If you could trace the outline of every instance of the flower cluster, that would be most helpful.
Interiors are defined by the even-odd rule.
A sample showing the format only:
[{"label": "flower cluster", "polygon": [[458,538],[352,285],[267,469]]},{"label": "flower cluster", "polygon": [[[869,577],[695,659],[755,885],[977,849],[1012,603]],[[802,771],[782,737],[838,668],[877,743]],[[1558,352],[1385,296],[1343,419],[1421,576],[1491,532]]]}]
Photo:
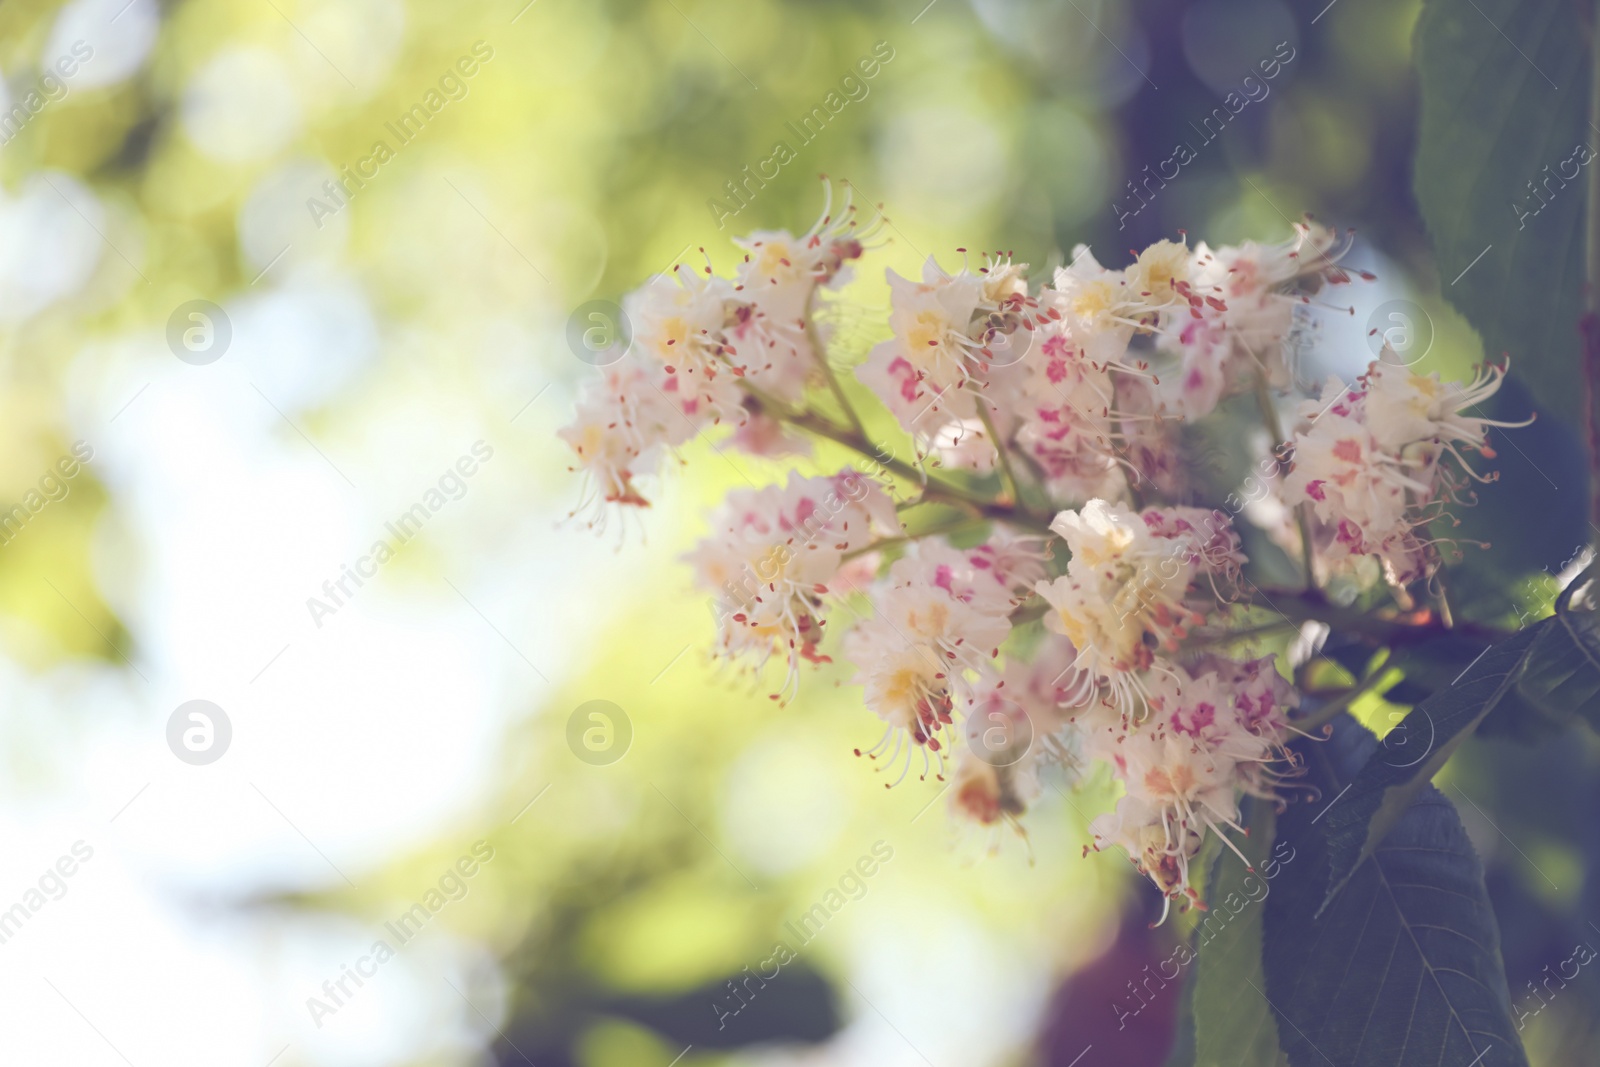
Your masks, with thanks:
[{"label": "flower cluster", "polygon": [[737,242],[746,253],[734,278],[718,278],[708,263],[701,275],[680,263],[667,275],[654,276],[622,303],[631,331],[623,363],[606,360],[602,380],[579,402],[576,421],[559,431],[588,477],[594,502],[647,506],[634,479],[657,472],[667,452],[724,420],[740,424],[745,443],[779,444],[767,425],[751,427],[749,399],[760,394],[779,404],[799,400],[818,373],[823,339],[815,313],[824,292],[847,281],[847,264],[861,256],[872,229],[858,230],[855,208],[847,201],[838,217],[826,210],[815,226],[798,238],[786,232],[759,232]]},{"label": "flower cluster", "polygon": [[1102,685],[1120,696],[1116,703],[1125,719],[1130,717],[1139,672],[1150,669],[1158,651],[1174,652],[1189,628],[1205,619],[1190,600],[1196,578],[1206,577],[1215,591],[1217,578],[1230,583],[1244,559],[1229,520],[1220,512],[1185,507],[1151,508],[1140,514],[1096,498],[1077,512],[1061,512],[1049,527],[1064,540],[1071,555],[1064,574],[1049,582],[1039,582],[1036,591],[1051,607],[1046,623],[1078,648],[1086,695]]},{"label": "flower cluster", "polygon": [[1283,483],[1285,503],[1308,506],[1318,520],[1316,554],[1331,576],[1380,567],[1386,579],[1401,587],[1429,575],[1439,564],[1436,542],[1425,537],[1424,527],[1440,514],[1439,504],[1454,500],[1462,483],[1457,472],[1479,482],[1493,479],[1472,469],[1462,450],[1495,457],[1486,440],[1489,426],[1526,426],[1464,415],[1495,394],[1505,370],[1488,367],[1466,386],[1378,360],[1351,387],[1330,379],[1320,400],[1304,402],[1299,412],[1304,423],[1294,437],[1294,467]]},{"label": "flower cluster", "polygon": [[[833,477],[804,478],[792,472],[787,485],[731,492],[713,530],[688,558],[695,567],[698,584],[712,593],[719,630],[719,651],[729,659],[750,658],[758,669],[776,652],[786,657],[788,672],[784,688],[795,682],[800,659],[825,662],[818,649],[825,623],[825,598],[834,584],[854,585],[845,558],[869,545],[874,536],[899,529],[892,503],[879,487],[857,472],[846,470]],[[862,579],[870,579],[871,569],[858,566]]]},{"label": "flower cluster", "polygon": [[1062,511],[1050,525],[1071,552],[1064,573],[1035,587],[1049,607],[1044,623],[1076,650],[1072,681],[1052,695],[1070,711],[1065,722],[1083,756],[1107,762],[1126,793],[1113,812],[1092,823],[1093,850],[1118,844],[1168,898],[1190,897],[1189,864],[1209,830],[1238,829],[1237,796],[1242,792],[1271,797],[1279,777],[1295,773],[1286,746],[1289,710],[1298,704],[1297,695],[1276,670],[1272,656],[1242,663],[1209,655],[1187,666],[1174,658],[1192,628],[1203,625],[1230,597],[1246,561],[1229,518],[1221,512],[1189,507],[1152,507],[1141,512],[1095,499],[1076,511]]},{"label": "flower cluster", "polygon": [[892,743],[887,764],[909,767],[911,752],[921,748],[926,772],[928,752],[941,753],[950,732],[957,696],[974,694],[968,679],[981,677],[1012,630],[1010,615],[1043,573],[1043,556],[1002,532],[982,546],[962,552],[937,539],[915,542],[904,557],[889,565],[886,577],[871,588],[874,613],[852,630],[845,643],[845,655],[859,667],[855,681],[863,686],[867,705],[887,723],[885,734],[871,753],[874,757]]},{"label": "flower cluster", "polygon": [[1223,827],[1243,832],[1238,823],[1238,794],[1245,793],[1276,799],[1279,780],[1294,774],[1298,766],[1284,745],[1291,731],[1287,712],[1298,705],[1298,696],[1278,672],[1271,656],[1245,663],[1209,657],[1188,668],[1174,664],[1150,676],[1141,705],[1142,720],[1131,730],[1104,720],[1084,734],[1085,753],[1108,761],[1126,791],[1113,812],[1098,818],[1090,825],[1094,851],[1110,845],[1122,846],[1138,870],[1150,877],[1170,900],[1184,896],[1197,900],[1189,883],[1189,865],[1210,829],[1232,848]]},{"label": "flower cluster", "polygon": [[[1016,826],[1053,766],[1072,774],[1103,763],[1123,792],[1113,811],[1093,820],[1091,848],[1120,847],[1169,900],[1191,901],[1190,865],[1208,836],[1238,832],[1241,796],[1281,799],[1299,764],[1287,742],[1303,731],[1298,695],[1275,654],[1226,658],[1242,639],[1233,624],[1277,611],[1253,583],[1233,515],[1200,505],[1182,475],[1181,424],[1213,417],[1225,397],[1254,394],[1269,433],[1278,434],[1277,397],[1293,385],[1292,336],[1324,287],[1371,276],[1339,266],[1350,239],[1308,221],[1283,244],[1218,248],[1161,240],[1113,270],[1082,248],[1039,289],[1008,253],[949,271],[930,258],[915,281],[888,271],[889,310],[852,383],[830,363],[828,323],[841,320],[839,288],[882,222],[860,226],[849,202],[801,236],[766,231],[739,242],[745,256],[731,278],[686,271],[652,280],[625,300],[634,331],[627,357],[602,371],[563,434],[597,495],[615,505],[645,505],[640,483],[669,453],[720,423],[735,426],[717,445],[769,457],[808,444],[856,454],[856,465],[763,488],[735,490],[689,560],[713,604],[719,656],[759,672],[775,657],[785,666],[774,699],[796,693],[804,667],[842,656],[884,733],[863,755],[894,785],[912,772],[943,779],[953,761],[950,802],[955,813],[983,827]],[[1334,382],[1275,453],[1293,464],[1274,484],[1279,509],[1301,513],[1308,587],[1337,573],[1389,585],[1397,598],[1434,568],[1434,548],[1421,531],[1472,477],[1465,452],[1491,457],[1485,419],[1467,414],[1499,387],[1499,369],[1459,386],[1380,359],[1350,386]],[[869,393],[888,414],[869,422],[857,408]],[[840,637],[829,626],[842,612],[851,620]]]}]

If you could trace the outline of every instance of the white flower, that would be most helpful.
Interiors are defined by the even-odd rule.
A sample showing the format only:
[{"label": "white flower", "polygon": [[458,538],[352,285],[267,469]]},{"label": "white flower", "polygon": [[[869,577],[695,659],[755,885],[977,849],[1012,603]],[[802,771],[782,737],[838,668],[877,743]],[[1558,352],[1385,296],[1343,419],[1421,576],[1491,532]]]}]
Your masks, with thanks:
[{"label": "white flower", "polygon": [[958,549],[943,541],[930,539],[919,542],[912,553],[890,565],[890,580],[899,583],[925,582],[986,614],[1007,615],[1027,597],[1035,583],[1044,576],[1042,542],[1037,538],[1017,536],[998,528],[986,543],[967,549]]},{"label": "white flower", "polygon": [[1425,376],[1406,368],[1374,360],[1364,377],[1366,423],[1380,446],[1397,455],[1409,445],[1424,442],[1439,444],[1467,466],[1458,446],[1468,447],[1492,459],[1495,454],[1487,445],[1487,428],[1524,426],[1531,422],[1509,423],[1464,415],[1465,410],[1487,402],[1499,388],[1506,370],[1497,366],[1484,369],[1467,385],[1442,381],[1436,372]]},{"label": "white flower", "polygon": [[1117,769],[1129,795],[1160,811],[1169,823],[1216,829],[1218,824],[1230,825],[1238,818],[1234,762],[1198,736],[1180,734],[1167,728],[1167,722],[1153,717],[1124,736],[1116,758]]},{"label": "white flower", "polygon": [[786,656],[788,672],[780,693],[792,688],[800,660],[827,661],[817,648],[823,638],[825,595],[835,591],[829,585],[839,573],[846,554],[867,547],[875,535],[899,531],[892,504],[874,483],[852,470],[829,477],[803,478],[792,471],[787,485],[731,492],[713,533],[686,557],[695,566],[697,584],[713,593],[721,653],[729,658],[751,658],[757,670],[775,653]]},{"label": "white flower", "polygon": [[1126,488],[1125,476],[1118,466],[1115,450],[1117,412],[1113,410],[1115,388],[1110,370],[1090,359],[1063,329],[1042,328],[1042,339],[1027,359],[1027,379],[1015,402],[1021,419],[1014,438],[1016,447],[1043,471],[1049,491],[1058,498],[1071,501],[1123,494]]},{"label": "white flower", "polygon": [[1197,245],[1190,265],[1193,301],[1171,312],[1158,333],[1160,347],[1181,357],[1181,365],[1175,379],[1175,406],[1188,418],[1208,415],[1223,397],[1251,391],[1263,375],[1271,388],[1286,388],[1292,377],[1285,346],[1294,324],[1294,308],[1309,298],[1294,289],[1325,280],[1346,281],[1349,275],[1336,264],[1348,247],[1332,229],[1302,222],[1289,242],[1269,247],[1246,241],[1242,246],[1210,249],[1203,243]]},{"label": "white flower", "polygon": [[946,469],[963,469],[986,475],[996,469],[999,454],[980,418],[973,417],[946,422],[933,436],[931,442],[932,449],[939,457],[939,465]]},{"label": "white flower", "polygon": [[862,256],[868,240],[875,236],[882,222],[881,216],[875,217],[869,225],[860,228],[852,193],[847,190],[844,203],[834,212],[832,184],[824,181],[825,204],[819,218],[805,234],[795,237],[787,231],[759,231],[733,241],[747,253],[738,273],[739,288],[748,291],[765,288],[811,287],[834,284],[839,281],[846,264]]},{"label": "white flower", "polygon": [[1064,539],[1075,563],[1082,567],[1098,567],[1108,564],[1120,567],[1135,564],[1138,560],[1156,555],[1157,549],[1148,527],[1137,514],[1119,504],[1095,498],[1076,511],[1061,511],[1052,521],[1050,529]]},{"label": "white flower", "polygon": [[[1113,706],[1128,720],[1146,693],[1139,673],[1152,667],[1157,650],[1171,650],[1204,616],[1187,602],[1196,576],[1207,576],[1216,595],[1218,578],[1231,579],[1244,559],[1228,518],[1220,512],[1188,508],[1152,508],[1141,514],[1105,500],[1091,500],[1080,510],[1059,513],[1050,528],[1065,540],[1072,555],[1065,574],[1035,587],[1052,609],[1045,617],[1046,627],[1065,636],[1078,649],[1080,669],[1107,689]],[[1080,705],[1094,696],[1087,684],[1075,693]]]},{"label": "white flower", "polygon": [[[964,713],[964,738],[951,799],[952,811],[982,825],[991,825],[1003,818],[1014,821],[1041,792],[1039,774],[1046,762],[1077,768],[1078,733],[1060,707],[1059,693],[1070,673],[1071,648],[1061,641],[1047,642],[1031,663],[1011,658],[999,673],[986,673],[973,689]],[[1065,662],[1059,653],[1068,652]]]},{"label": "white flower", "polygon": [[1227,516],[1216,509],[1175,506],[1147,509],[1140,515],[1152,537],[1171,546],[1165,549],[1165,556],[1176,556],[1213,580],[1213,589],[1217,578],[1230,582],[1237,580],[1240,568],[1246,561],[1238,536]]},{"label": "white flower", "polygon": [[1108,270],[1100,265],[1086,246],[1078,246],[1073,251],[1072,262],[1056,270],[1051,288],[1041,294],[1040,301],[1061,315],[1063,324],[1081,350],[1103,345],[1106,353],[1090,353],[1095,362],[1104,363],[1111,359],[1120,359],[1149,305],[1129,284],[1124,272]]},{"label": "white flower", "polygon": [[1146,247],[1125,271],[1127,285],[1145,306],[1152,309],[1160,309],[1180,304],[1187,308],[1198,302],[1193,295],[1191,255],[1184,243],[1163,240]]},{"label": "white flower", "polygon": [[724,327],[730,313],[736,309],[731,285],[724,278],[702,277],[684,265],[678,265],[671,276],[657,275],[623,299],[623,308],[633,326],[633,349],[661,366],[664,377],[660,386],[691,418],[741,418],[743,395],[737,386]]},{"label": "white flower", "polygon": [[[891,270],[886,272],[891,291],[891,339],[873,347],[856,374],[896,416],[902,426],[923,441],[932,441],[949,422],[975,418],[975,394],[986,387],[994,371],[1014,366],[1013,345],[1025,352],[1032,342],[1024,340],[1036,327],[1038,304],[1028,296],[1023,266],[994,257],[975,273],[965,267],[954,275],[945,272],[931,256],[924,265],[921,282],[906,279]],[[999,356],[991,346],[1002,346]]]},{"label": "white flower", "polygon": [[1145,692],[1146,710],[1135,725],[1121,727],[1105,720],[1085,732],[1084,753],[1109,761],[1127,793],[1114,813],[1092,823],[1096,850],[1112,843],[1124,847],[1140,870],[1150,876],[1169,898],[1191,897],[1187,864],[1207,830],[1215,832],[1227,847],[1239,852],[1225,831],[1244,832],[1238,824],[1239,790],[1276,801],[1281,781],[1300,772],[1297,761],[1284,745],[1291,731],[1285,711],[1299,700],[1267,658],[1242,663],[1210,658],[1189,671],[1175,665],[1151,677]]},{"label": "white flower", "polygon": [[[1211,832],[1236,852],[1241,796],[1277,801],[1303,769],[1289,742],[1302,733],[1290,715],[1300,699],[1271,656],[1243,662],[1200,653],[1185,640],[1243,585],[1241,541],[1228,514],[1196,506],[1133,507],[1134,500],[1191,500],[1183,420],[1207,415],[1231,394],[1294,384],[1288,353],[1317,289],[1352,278],[1337,262],[1349,243],[1331,230],[1305,223],[1286,244],[1216,247],[1159,240],[1122,270],[1106,270],[1083,248],[1035,295],[1008,256],[948,273],[930,258],[916,280],[889,273],[887,336],[855,371],[912,437],[926,492],[899,503],[923,529],[950,530],[956,511],[992,528],[976,546],[908,534],[883,487],[853,471],[730,493],[708,536],[688,556],[716,611],[719,653],[759,668],[777,656],[788,668],[776,699],[794,691],[801,663],[826,661],[824,635],[838,600],[862,592],[870,608],[838,644],[884,734],[866,754],[893,786],[914,768],[943,779],[947,755],[956,761],[949,803],[956,814],[993,834],[1017,822],[1040,793],[1041,773],[1103,760],[1124,792],[1113,811],[1092,821],[1093,849],[1120,847],[1168,900],[1197,901],[1191,866]],[[804,429],[834,446],[870,452],[872,418],[806,399],[824,381],[829,288],[841,285],[865,238],[848,206],[801,234],[762,230],[738,241],[745,255],[732,281],[680,268],[626,297],[637,352],[602,373],[562,432],[601,499],[643,506],[639,482],[677,445],[721,422],[738,424],[723,441],[765,457],[796,448],[784,430]],[[1247,513],[1280,542],[1308,531],[1314,576],[1410,582],[1431,574],[1439,554],[1423,532],[1471,477],[1467,453],[1493,457],[1479,405],[1495,394],[1505,371],[1493,367],[1460,385],[1379,361],[1350,386],[1332,379],[1320,400],[1300,406],[1288,471],[1273,456],[1265,499],[1253,495]],[[1012,636],[1012,618],[1031,618],[1033,596],[1044,600],[1041,625]],[[1043,539],[1015,532],[1037,527],[1036,508],[1059,509]],[[880,460],[913,483],[920,471],[879,449]]]},{"label": "white flower", "polygon": [[665,365],[697,369],[716,363],[724,350],[722,333],[733,288],[727,280],[711,276],[702,277],[689,267],[679,263],[669,275],[655,275],[624,298],[624,308],[633,326],[633,344],[643,352]]},{"label": "white flower", "polygon": [[992,599],[963,600],[959,592],[975,593],[956,572],[963,570],[960,560],[935,542],[914,543],[908,555],[891,566],[889,577],[872,590],[873,614],[856,625],[845,639],[845,654],[859,668],[853,682],[863,686],[866,705],[888,724],[884,735],[869,755],[887,754],[886,767],[896,766],[904,755],[907,771],[912,752],[922,747],[926,775],[929,750],[937,754],[941,773],[957,693],[969,690],[968,672],[976,673],[994,658],[1012,628],[1008,616],[983,609],[995,605]]},{"label": "white flower", "polygon": [[[1040,581],[1035,589],[1052,610],[1045,617],[1046,628],[1065,637],[1079,652],[1079,668],[1097,680],[1148,666],[1153,652],[1143,641],[1144,628],[1136,623],[1131,625],[1118,605],[1127,586],[1105,571],[1089,571],[1085,577],[1076,577],[1069,572],[1051,581]],[[1090,693],[1084,692],[1083,701],[1087,700]]]},{"label": "white flower", "polygon": [[1403,522],[1407,489],[1426,493],[1429,487],[1407,477],[1398,459],[1384,452],[1363,419],[1329,412],[1294,439],[1294,465],[1284,481],[1287,498],[1294,502],[1309,499],[1320,517],[1330,521],[1347,516],[1367,528],[1385,528]]},{"label": "white flower", "polygon": [[1285,778],[1299,773],[1299,761],[1286,746],[1292,734],[1300,733],[1289,725],[1288,711],[1300,705],[1299,693],[1276,670],[1274,655],[1243,662],[1210,657],[1194,668],[1198,677],[1214,677],[1223,700],[1232,699],[1224,724],[1228,732],[1217,740],[1235,760],[1239,783],[1245,792],[1266,799],[1277,799],[1277,785]]},{"label": "white flower", "polygon": [[1150,878],[1166,899],[1161,917],[1164,922],[1172,899],[1185,898],[1199,904],[1199,894],[1191,887],[1189,865],[1203,845],[1203,829],[1192,824],[1167,822],[1161,809],[1128,795],[1119,800],[1114,811],[1094,819],[1089,827],[1094,843],[1084,850],[1101,851],[1109,847],[1121,847],[1139,872]]},{"label": "white flower", "polygon": [[1320,522],[1319,558],[1331,574],[1353,574],[1363,557],[1376,557],[1389,581],[1402,586],[1428,575],[1438,565],[1437,551],[1416,532],[1438,514],[1439,500],[1453,497],[1456,476],[1440,462],[1447,455],[1455,457],[1467,475],[1479,479],[1460,452],[1462,445],[1492,456],[1486,442],[1487,426],[1514,425],[1463,415],[1462,411],[1488,398],[1498,387],[1503,372],[1491,369],[1465,387],[1376,361],[1355,387],[1347,388],[1332,379],[1324,391],[1334,397],[1331,403],[1302,405],[1302,414],[1311,421],[1294,438],[1294,467],[1283,482],[1284,501],[1291,505],[1307,504]]},{"label": "white flower", "polygon": [[950,809],[957,815],[984,826],[990,826],[1004,819],[1014,820],[1025,812],[1029,797],[1021,796],[1014,785],[1008,768],[997,767],[976,756],[969,750],[963,750],[959,755],[951,791]]},{"label": "white flower", "polygon": [[786,403],[798,401],[819,369],[810,324],[814,324],[821,290],[842,284],[847,278],[846,264],[862,256],[865,241],[875,231],[876,223],[859,230],[855,209],[848,196],[837,218],[831,212],[831,186],[825,186],[829,198],[822,215],[807,233],[797,237],[786,231],[759,231],[734,242],[747,252],[737,272],[734,296],[740,303],[732,313],[726,330],[729,347],[749,382]]},{"label": "white flower", "polygon": [[[972,415],[973,397],[961,389],[975,370],[972,355],[977,346],[969,331],[983,295],[983,278],[964,270],[950,276],[930,257],[924,266],[922,282],[907,280],[891,270],[886,272],[891,292],[890,324],[894,337],[874,347],[857,373],[862,382],[873,390],[907,430],[938,428],[945,420]],[[919,428],[919,420],[931,411],[938,415]]]},{"label": "white flower", "polygon": [[693,438],[707,422],[704,410],[692,416],[663,391],[658,370],[642,368],[630,360],[604,369],[598,378],[589,382],[577,405],[574,421],[556,432],[577,454],[578,466],[588,477],[597,501],[642,506],[649,504],[632,479],[656,472],[665,449]]}]

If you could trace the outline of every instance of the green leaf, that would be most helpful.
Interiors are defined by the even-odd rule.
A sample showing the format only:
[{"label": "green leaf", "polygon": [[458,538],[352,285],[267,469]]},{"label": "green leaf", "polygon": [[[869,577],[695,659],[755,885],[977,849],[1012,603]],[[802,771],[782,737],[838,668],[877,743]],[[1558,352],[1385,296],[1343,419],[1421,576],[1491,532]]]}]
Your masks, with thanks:
[{"label": "green leaf", "polygon": [[1193,1005],[1196,981],[1192,973],[1184,980],[1180,993],[1173,1045],[1163,1063],[1163,1067],[1196,1067],[1196,1024]]},{"label": "green leaf", "polygon": [[1324,908],[1367,860],[1421,790],[1467,736],[1507,694],[1521,677],[1530,646],[1548,624],[1548,619],[1484,650],[1448,687],[1439,690],[1418,705],[1383,739],[1366,765],[1334,795],[1325,813],[1323,831],[1327,835],[1330,872]]},{"label": "green leaf", "polygon": [[[1394,647],[1384,666],[1398,668],[1403,674],[1402,680],[1385,691],[1383,698],[1391,704],[1417,705],[1450,686],[1484,651],[1482,638],[1470,638],[1457,631],[1448,631],[1425,640]],[[1519,686],[1505,693],[1478,725],[1477,735],[1481,737],[1502,737],[1530,743],[1570,726],[1571,716],[1557,714],[1542,707]]]},{"label": "green leaf", "polygon": [[1274,813],[1271,805],[1249,797],[1244,806],[1243,824],[1251,831],[1241,848],[1255,870],[1249,870],[1231,850],[1221,849],[1208,879],[1207,908],[1195,931],[1194,1009],[1196,1032],[1196,1067],[1286,1067],[1288,1061],[1280,1047],[1277,1024],[1264,994],[1265,984],[1262,968],[1262,935],[1263,903],[1271,888],[1267,872],[1277,873],[1278,866],[1268,862],[1274,843]]},{"label": "green leaf", "polygon": [[1582,715],[1592,728],[1600,730],[1600,615],[1594,612],[1562,610],[1539,626],[1541,633],[1529,651],[1527,665],[1518,687],[1522,695],[1548,713],[1564,718]]},{"label": "green leaf", "polygon": [[[1426,0],[1416,29],[1415,50],[1420,90],[1420,121],[1413,187],[1434,246],[1443,294],[1481,334],[1487,358],[1510,354],[1513,371],[1554,414],[1575,424],[1580,393],[1577,323],[1582,312],[1583,244],[1582,211],[1585,175],[1568,161],[1579,143],[1600,144],[1585,118],[1589,81],[1585,37],[1567,0]],[[1551,177],[1548,191],[1537,199],[1527,183]],[[1578,176],[1563,180],[1560,169]]]},{"label": "green leaf", "polygon": [[[1332,905],[1318,912],[1331,865],[1324,825],[1329,801],[1293,804],[1278,820],[1278,837],[1291,847],[1266,899],[1263,928],[1265,992],[1280,1020],[1279,1035],[1293,1067],[1357,1064],[1390,1067],[1490,1064],[1500,1067],[1527,1067],[1517,1034],[1499,948],[1499,932],[1483,883],[1483,871],[1451,803],[1429,785],[1414,798],[1377,850],[1362,862]],[[1332,799],[1379,750],[1375,737],[1347,716],[1339,716],[1330,742],[1306,743],[1309,783]]]}]

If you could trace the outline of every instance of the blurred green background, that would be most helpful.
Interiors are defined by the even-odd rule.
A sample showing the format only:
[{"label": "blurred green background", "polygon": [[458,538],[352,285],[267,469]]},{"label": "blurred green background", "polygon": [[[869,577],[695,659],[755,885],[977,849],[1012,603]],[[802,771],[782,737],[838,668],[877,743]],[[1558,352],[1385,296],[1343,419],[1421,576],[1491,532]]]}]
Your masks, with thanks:
[{"label": "blurred green background", "polygon": [[[378,518],[399,513],[480,430],[499,449],[492,482],[378,580],[385,606],[425,644],[463,637],[511,666],[489,691],[429,698],[417,745],[476,722],[478,756],[399,782],[413,805],[403,835],[304,822],[304,839],[345,835],[353,879],[279,877],[271,856],[241,877],[193,876],[185,889],[255,923],[226,996],[253,1007],[236,1051],[166,1050],[158,1033],[172,1001],[131,985],[122,1039],[160,1062],[614,1065],[1159,1063],[1172,1036],[1176,987],[1122,1029],[1112,1001],[1183,932],[1181,921],[1150,934],[1148,892],[1115,855],[1081,857],[1087,821],[1111,802],[1105,783],[1050,782],[1022,837],[957,827],[932,780],[889,791],[852,752],[879,734],[841,666],[815,670],[791,705],[706,662],[712,620],[677,560],[729,487],[781,477],[781,465],[690,446],[620,550],[565,516],[579,495],[555,432],[591,369],[567,347],[567,318],[582,302],[619,296],[680,259],[732,270],[734,234],[809,225],[821,206],[820,174],[846,182],[892,221],[847,293],[862,350],[883,328],[886,266],[911,275],[929,254],[954,267],[957,247],[1007,249],[1043,274],[1083,242],[1108,266],[1157,238],[1281,240],[1304,212],[1358,233],[1353,259],[1381,281],[1334,297],[1305,381],[1362,367],[1374,308],[1401,299],[1433,345],[1422,367],[1458,377],[1483,356],[1471,331],[1444,305],[1409,186],[1415,107],[1409,43],[1417,2],[905,0],[882,2],[402,0],[12,0],[0,6],[0,73],[27,116],[0,149],[1,501],[20,500],[74,440],[133,423],[183,367],[161,343],[175,307],[202,298],[229,310],[237,362],[288,428],[262,409],[276,447],[308,463],[284,484],[179,482],[198,495],[278,493],[280,528],[224,567],[297,552],[287,615],[350,555],[308,553],[293,530],[323,507],[321,453]],[[104,768],[157,734],[171,704],[137,688],[118,714],[96,715],[94,696],[36,681],[151,674],[185,680],[183,633],[206,626],[208,599],[163,596],[157,550],[182,513],[110,449],[0,552],[0,632],[15,700],[4,735],[5,794],[23,824],[41,797],[74,796],[63,754],[92,742]],[[1591,822],[1594,752],[1569,737],[1492,763],[1471,745],[1450,775],[1482,808],[1459,806],[1490,866],[1513,996],[1590,932],[1600,846]],[[1460,587],[1488,589],[1492,574],[1526,578],[1527,598],[1474,609],[1499,622],[1548,608],[1549,578],[1585,539],[1575,439],[1549,419],[1515,435],[1466,530],[1496,544],[1461,568]],[[460,982],[361,993],[381,1027],[415,1015],[421,1037],[379,1042],[339,1012],[312,1025],[305,1002],[480,837],[496,852],[431,932],[478,962]],[[307,775],[334,781],[392,721],[361,685],[376,660],[305,659],[310,637],[292,639],[280,670],[344,689],[334,758]],[[1587,974],[1529,1024],[1535,1063],[1585,1063],[1600,982]],[[569,720],[590,700],[612,701],[631,721],[631,744],[617,763],[589,765],[568,746]],[[890,851],[862,887],[770,981],[775,944],[863,858]],[[133,882],[166,894],[176,852],[140,836],[108,849]],[[1204,119],[1282,46],[1290,52],[1264,94],[1207,141]],[[358,931],[327,961],[291,963],[289,928],[326,918]],[[783,141],[796,157],[740,205],[726,191]],[[82,39],[94,54],[33,112],[42,70]],[[1152,195],[1144,180],[1183,141],[1196,157]],[[177,421],[164,429],[197,454],[222,441]],[[241,684],[278,646],[264,637],[237,658]],[[343,205],[326,188],[349,168],[368,176]],[[407,610],[462,612],[437,638]],[[171,935],[177,960],[214,936],[202,927]],[[393,126],[421,102],[429,121],[402,143]],[[804,143],[790,126],[819,106],[828,124]],[[295,699],[269,693],[253,709],[265,723]],[[1527,802],[1529,777],[1575,794]],[[1370,701],[1364,717],[1381,731],[1393,707]],[[38,984],[14,955],[10,981]],[[844,85],[870,55],[877,74]],[[844,461],[822,448],[805,469]]]}]

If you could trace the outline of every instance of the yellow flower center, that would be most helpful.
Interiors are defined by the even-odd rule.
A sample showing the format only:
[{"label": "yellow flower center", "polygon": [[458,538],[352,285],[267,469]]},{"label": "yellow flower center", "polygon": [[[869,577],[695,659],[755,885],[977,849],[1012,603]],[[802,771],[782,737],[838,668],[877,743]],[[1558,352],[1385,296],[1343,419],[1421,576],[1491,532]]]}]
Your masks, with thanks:
[{"label": "yellow flower center", "polygon": [[915,359],[925,361],[931,359],[942,345],[948,327],[947,318],[935,311],[929,310],[918,313],[914,323],[907,332],[906,343],[910,355]]},{"label": "yellow flower center", "polygon": [[689,324],[680,316],[673,316],[662,320],[656,343],[661,358],[682,357],[687,350],[691,332]]},{"label": "yellow flower center", "polygon": [[910,626],[914,633],[927,636],[937,636],[944,633],[948,629],[949,609],[947,605],[935,603],[929,606],[926,612],[911,612],[909,619]]},{"label": "yellow flower center", "polygon": [[762,246],[757,263],[757,271],[762,278],[774,278],[780,281],[788,280],[796,276],[795,257],[790,246],[783,242],[769,242]]},{"label": "yellow flower center", "polygon": [[1087,321],[1094,321],[1109,313],[1113,305],[1113,290],[1111,285],[1103,280],[1086,284],[1076,293],[1070,308],[1078,318]]}]

